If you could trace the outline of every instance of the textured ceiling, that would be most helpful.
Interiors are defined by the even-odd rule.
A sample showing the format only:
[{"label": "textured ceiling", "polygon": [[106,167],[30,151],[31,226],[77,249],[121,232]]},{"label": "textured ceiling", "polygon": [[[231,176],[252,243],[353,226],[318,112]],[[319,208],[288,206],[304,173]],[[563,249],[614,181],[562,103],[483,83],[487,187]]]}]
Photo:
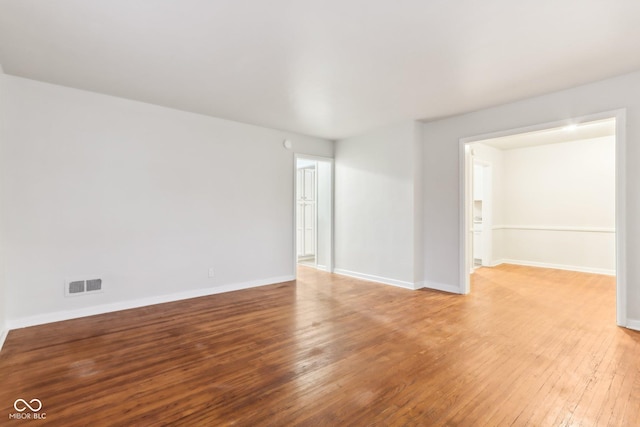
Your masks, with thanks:
[{"label": "textured ceiling", "polygon": [[640,2],[636,0],[549,0],[527,1],[499,0],[307,1],[259,0],[0,0],[0,60],[4,73],[244,122],[333,139],[355,135],[376,127],[411,119],[434,119],[516,100],[640,69]]}]

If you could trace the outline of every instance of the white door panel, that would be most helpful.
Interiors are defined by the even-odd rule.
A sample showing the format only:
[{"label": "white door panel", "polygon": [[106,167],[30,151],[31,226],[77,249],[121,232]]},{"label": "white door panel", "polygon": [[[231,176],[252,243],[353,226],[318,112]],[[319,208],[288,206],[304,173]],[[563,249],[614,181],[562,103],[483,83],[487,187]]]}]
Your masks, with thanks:
[{"label": "white door panel", "polygon": [[316,215],[317,217],[315,200],[316,194],[316,172],[315,168],[305,168],[303,169],[298,169],[296,178],[297,214],[296,223],[297,221],[297,253],[299,257],[306,256],[315,256],[316,246]]}]

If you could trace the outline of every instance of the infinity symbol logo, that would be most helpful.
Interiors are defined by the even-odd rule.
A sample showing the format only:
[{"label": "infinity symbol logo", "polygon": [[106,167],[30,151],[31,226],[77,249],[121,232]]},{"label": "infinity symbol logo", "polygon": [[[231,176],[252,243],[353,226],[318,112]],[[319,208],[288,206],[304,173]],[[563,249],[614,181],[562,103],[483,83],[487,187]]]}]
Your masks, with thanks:
[{"label": "infinity symbol logo", "polygon": [[[33,412],[39,412],[42,408],[42,402],[38,399],[32,399],[28,402],[21,398],[14,401],[14,407],[16,411],[20,412],[24,412],[28,408]],[[19,406],[20,402],[22,404]],[[33,404],[34,406],[29,405]]]}]

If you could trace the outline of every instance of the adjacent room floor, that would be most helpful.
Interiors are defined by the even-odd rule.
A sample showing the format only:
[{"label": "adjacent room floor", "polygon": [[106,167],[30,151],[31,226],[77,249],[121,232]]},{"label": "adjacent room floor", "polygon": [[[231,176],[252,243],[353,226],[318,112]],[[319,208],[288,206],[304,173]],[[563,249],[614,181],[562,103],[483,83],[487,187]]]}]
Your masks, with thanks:
[{"label": "adjacent room floor", "polygon": [[412,291],[325,273],[301,266],[297,281],[12,331],[0,355],[0,417],[13,412],[15,399],[41,399],[47,422],[57,425],[286,425],[536,425],[640,425],[640,333],[615,326],[615,279],[607,276],[505,265],[493,269],[479,268],[473,276],[472,294],[463,296],[428,290]]}]

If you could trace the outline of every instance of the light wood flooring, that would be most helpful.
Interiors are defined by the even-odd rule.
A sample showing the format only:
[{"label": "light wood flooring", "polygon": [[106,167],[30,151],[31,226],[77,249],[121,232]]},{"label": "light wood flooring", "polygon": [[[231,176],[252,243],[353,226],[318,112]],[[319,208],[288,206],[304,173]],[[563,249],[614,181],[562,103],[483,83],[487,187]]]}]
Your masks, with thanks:
[{"label": "light wood flooring", "polygon": [[493,269],[479,268],[473,276],[471,295],[463,296],[428,290],[410,291],[300,267],[298,281],[11,331],[0,355],[0,425],[26,423],[7,420],[16,398],[40,398],[46,418],[38,424],[69,426],[146,426],[169,425],[200,426],[361,426],[372,425],[423,426],[574,426],[640,426],[640,333],[615,326],[615,283],[613,277],[554,270],[505,265]]}]

